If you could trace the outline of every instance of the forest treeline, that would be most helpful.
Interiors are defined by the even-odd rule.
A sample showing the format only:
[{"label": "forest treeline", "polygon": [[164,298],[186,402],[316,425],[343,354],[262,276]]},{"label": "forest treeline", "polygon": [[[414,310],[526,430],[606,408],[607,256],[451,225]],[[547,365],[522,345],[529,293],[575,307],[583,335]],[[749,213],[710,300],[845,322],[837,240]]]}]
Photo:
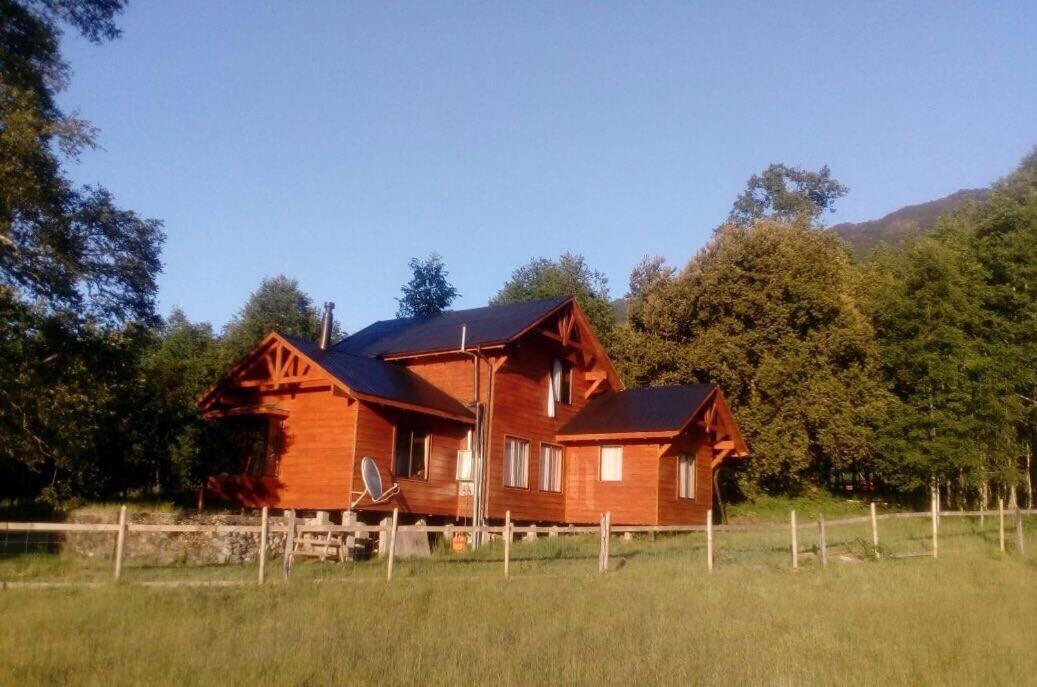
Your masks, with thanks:
[{"label": "forest treeline", "polygon": [[[897,249],[881,248],[857,263],[839,237],[824,227],[823,217],[848,190],[825,168],[814,172],[775,163],[751,178],[707,244],[684,266],[669,266],[663,258],[645,257],[629,276],[627,322],[616,324],[607,279],[578,254],[534,259],[505,279],[492,304],[567,294],[577,297],[629,386],[693,382],[720,383],[748,439],[753,456],[727,477],[744,495],[854,489],[911,497],[938,485],[952,506],[1021,494],[1032,504],[1032,460],[1037,427],[1037,151],[994,187],[989,197],[942,217],[934,231]],[[208,475],[225,467],[228,454],[220,427],[201,418],[195,404],[200,394],[271,329],[314,340],[320,325],[316,305],[289,276],[266,278],[224,328],[191,321],[179,310],[162,319],[155,308],[163,231],[161,223],[120,208],[104,188],[74,186],[62,167],[95,140],[89,124],[60,110],[54,100],[68,73],[57,46],[61,27],[70,27],[98,44],[117,37],[122,0],[0,0],[0,497],[57,503],[131,496],[189,497]],[[448,308],[458,295],[440,256],[411,260],[412,280],[401,289],[398,315],[415,317]]]}]

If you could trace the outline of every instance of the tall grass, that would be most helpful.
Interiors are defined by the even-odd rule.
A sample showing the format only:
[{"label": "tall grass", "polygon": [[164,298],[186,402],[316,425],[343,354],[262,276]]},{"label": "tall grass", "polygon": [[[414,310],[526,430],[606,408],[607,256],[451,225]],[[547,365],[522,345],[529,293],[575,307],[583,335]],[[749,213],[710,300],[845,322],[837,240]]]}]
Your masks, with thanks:
[{"label": "tall grass", "polygon": [[[442,553],[430,561],[400,561],[393,583],[385,583],[382,561],[343,565],[298,563],[291,583],[226,589],[146,589],[125,585],[89,589],[9,590],[0,594],[0,684],[155,685],[527,684],[942,685],[1024,685],[1037,681],[1037,556],[997,552],[996,523],[944,518],[939,558],[893,558],[896,553],[926,552],[927,520],[883,522],[884,559],[874,560],[868,525],[830,528],[830,566],[822,571],[810,551],[817,539],[802,531],[803,568],[790,570],[787,532],[724,532],[717,535],[717,568],[706,573],[702,535],[613,540],[610,573],[596,576],[597,544],[594,537],[544,539],[514,545],[513,580],[503,581],[500,544],[458,558]],[[131,574],[155,574],[143,567]]]}]

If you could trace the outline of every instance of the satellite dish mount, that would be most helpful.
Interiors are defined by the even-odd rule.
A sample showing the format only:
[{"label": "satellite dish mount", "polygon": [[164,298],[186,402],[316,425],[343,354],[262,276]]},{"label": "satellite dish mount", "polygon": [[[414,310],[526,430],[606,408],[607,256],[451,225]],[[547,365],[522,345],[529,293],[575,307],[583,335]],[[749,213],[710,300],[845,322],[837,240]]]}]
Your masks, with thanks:
[{"label": "satellite dish mount", "polygon": [[366,496],[370,497],[373,505],[379,504],[393,498],[399,491],[399,485],[395,483],[387,490],[383,490],[383,484],[379,470],[374,460],[368,456],[364,456],[361,463],[361,475],[364,485],[364,489],[357,498],[350,506],[351,511]]}]

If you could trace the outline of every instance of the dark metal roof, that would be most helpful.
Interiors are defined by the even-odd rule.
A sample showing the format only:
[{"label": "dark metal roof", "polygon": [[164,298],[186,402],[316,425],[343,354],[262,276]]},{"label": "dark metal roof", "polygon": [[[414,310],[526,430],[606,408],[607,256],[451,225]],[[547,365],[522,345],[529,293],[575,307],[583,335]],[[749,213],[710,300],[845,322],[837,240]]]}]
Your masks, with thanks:
[{"label": "dark metal roof", "polygon": [[689,384],[641,388],[601,394],[593,399],[563,427],[559,430],[558,435],[590,435],[677,431],[683,428],[716,387],[708,384]]},{"label": "dark metal roof", "polygon": [[470,418],[474,417],[471,411],[454,398],[403,366],[374,358],[360,356],[333,350],[323,351],[314,343],[291,336],[280,335],[350,389],[359,393],[436,410],[455,416]]},{"label": "dark metal roof", "polygon": [[471,347],[508,342],[570,300],[569,295],[555,298],[456,311],[448,311],[432,316],[379,321],[357,332],[334,345],[331,350],[337,353],[348,353],[360,356],[381,356],[456,349],[460,347],[462,325],[467,325],[467,345]]}]

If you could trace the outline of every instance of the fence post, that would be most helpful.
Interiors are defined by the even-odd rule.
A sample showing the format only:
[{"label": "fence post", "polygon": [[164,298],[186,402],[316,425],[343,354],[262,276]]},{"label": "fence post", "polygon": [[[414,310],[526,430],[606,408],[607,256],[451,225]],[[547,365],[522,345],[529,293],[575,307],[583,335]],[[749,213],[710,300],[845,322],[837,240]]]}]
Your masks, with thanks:
[{"label": "fence post", "polygon": [[825,523],[823,514],[819,514],[818,518],[819,538],[819,556],[821,567],[824,568],[827,566],[827,553],[826,536]]},{"label": "fence post", "polygon": [[1025,551],[1023,525],[1023,523],[1020,510],[1017,504],[1015,511],[1015,528],[1017,548],[1020,556],[1024,555]]},{"label": "fence post", "polygon": [[609,510],[605,515],[605,543],[604,570],[606,573],[608,570],[610,551],[611,533],[611,513]]},{"label": "fence post", "polygon": [[791,543],[792,565],[792,569],[798,569],[798,538],[796,516],[795,509],[790,512],[790,527]]},{"label": "fence post", "polygon": [[283,556],[283,569],[282,567],[283,578],[286,583],[289,580],[291,572],[293,554],[296,525],[296,513],[294,509],[290,509],[287,513],[286,535],[285,540]]},{"label": "fence post", "polygon": [[876,505],[873,500],[870,504],[870,513],[872,533],[874,553],[875,557],[877,560],[881,558],[879,547],[879,539],[877,522]]},{"label": "fence post", "polygon": [[397,506],[393,511],[391,526],[388,545],[387,580],[392,581],[394,564],[396,539],[398,523],[398,514],[399,510]]},{"label": "fence post", "polygon": [[606,553],[605,552],[605,515],[603,512],[600,517],[599,544],[599,574],[603,574],[606,568],[605,557]]},{"label": "fence post", "polygon": [[504,573],[505,579],[509,579],[510,575],[510,553],[512,542],[512,528],[511,513],[509,509],[506,513],[504,532]]},{"label": "fence post", "polygon": [[938,558],[938,503],[937,496],[934,495],[932,499],[931,515],[932,525],[932,556],[934,559]]},{"label": "fence post", "polygon": [[123,562],[125,543],[127,532],[127,507],[122,505],[119,512],[118,527],[116,542],[115,561],[114,576],[116,581],[121,578]]},{"label": "fence post", "polygon": [[707,512],[706,516],[707,544],[707,567],[708,571],[712,572],[714,563],[713,558],[713,526],[712,509],[710,508]]},{"label": "fence post", "polygon": [[265,581],[265,572],[267,552],[268,529],[269,525],[268,518],[268,507],[264,506],[261,512],[261,527],[258,556],[258,582],[261,586]]},{"label": "fence post", "polygon": [[999,546],[1001,554],[1005,552],[1005,539],[1004,516],[1004,500],[1003,497],[998,499],[999,517]]}]

